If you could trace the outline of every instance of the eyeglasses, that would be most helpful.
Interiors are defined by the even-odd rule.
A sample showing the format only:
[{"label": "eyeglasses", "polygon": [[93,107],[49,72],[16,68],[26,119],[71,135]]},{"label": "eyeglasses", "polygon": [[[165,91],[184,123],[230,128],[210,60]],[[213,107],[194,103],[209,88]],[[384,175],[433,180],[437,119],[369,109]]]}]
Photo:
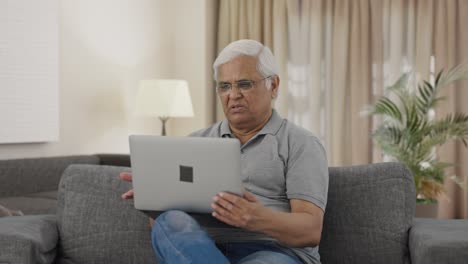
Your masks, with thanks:
[{"label": "eyeglasses", "polygon": [[243,94],[247,92],[252,89],[255,85],[257,83],[267,79],[271,77],[272,76],[268,76],[268,77],[256,81],[250,80],[243,80],[237,81],[233,84],[234,83],[224,82],[219,82],[216,86],[216,91],[219,96],[224,96],[230,93],[230,91],[234,85],[242,94]]}]

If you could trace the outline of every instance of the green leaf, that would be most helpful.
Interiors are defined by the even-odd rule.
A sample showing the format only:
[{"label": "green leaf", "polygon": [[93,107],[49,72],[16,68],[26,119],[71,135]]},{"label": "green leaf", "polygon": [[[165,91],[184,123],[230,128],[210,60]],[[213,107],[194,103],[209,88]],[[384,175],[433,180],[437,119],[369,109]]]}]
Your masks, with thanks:
[{"label": "green leaf", "polygon": [[443,72],[443,68],[437,75],[435,79],[435,87],[437,87]]},{"label": "green leaf", "polygon": [[386,88],[387,91],[394,92],[398,90],[405,91],[409,80],[410,74],[411,73],[405,73],[391,86]]},{"label": "green leaf", "polygon": [[382,97],[382,98],[378,100],[376,104],[374,109],[373,114],[380,114],[391,118],[401,122],[401,117],[402,115],[397,105],[388,98],[384,97]]}]

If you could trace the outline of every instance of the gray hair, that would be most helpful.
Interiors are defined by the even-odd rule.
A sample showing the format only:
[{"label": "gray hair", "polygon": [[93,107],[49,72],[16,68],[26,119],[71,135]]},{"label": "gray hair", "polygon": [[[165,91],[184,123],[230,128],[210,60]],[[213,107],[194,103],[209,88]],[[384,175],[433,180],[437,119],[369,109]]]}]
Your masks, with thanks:
[{"label": "gray hair", "polygon": [[[213,64],[214,74],[214,80],[218,81],[218,69],[220,65],[227,63],[240,56],[249,56],[257,58],[257,71],[265,78],[270,77],[268,76],[278,75],[278,71],[279,72],[277,63],[270,49],[259,42],[254,40],[247,39],[243,39],[232,42],[228,45],[221,51]],[[267,87],[269,88],[271,83],[271,79],[267,79]]]}]

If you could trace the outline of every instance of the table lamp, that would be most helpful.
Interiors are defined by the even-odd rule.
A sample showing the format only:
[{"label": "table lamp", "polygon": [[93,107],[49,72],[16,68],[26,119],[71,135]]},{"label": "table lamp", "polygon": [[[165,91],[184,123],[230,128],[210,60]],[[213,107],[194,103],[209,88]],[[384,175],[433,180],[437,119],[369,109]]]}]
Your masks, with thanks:
[{"label": "table lamp", "polygon": [[136,107],[135,111],[137,115],[158,116],[162,123],[162,135],[166,136],[166,127],[165,127],[167,120],[171,117],[192,117],[194,114],[187,81],[183,80],[141,80],[136,98]]}]

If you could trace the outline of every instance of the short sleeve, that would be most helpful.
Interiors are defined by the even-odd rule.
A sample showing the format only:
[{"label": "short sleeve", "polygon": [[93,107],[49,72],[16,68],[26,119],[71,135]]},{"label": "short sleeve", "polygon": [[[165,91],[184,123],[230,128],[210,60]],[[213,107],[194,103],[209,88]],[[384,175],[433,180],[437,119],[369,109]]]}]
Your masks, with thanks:
[{"label": "short sleeve", "polygon": [[310,135],[297,138],[290,146],[286,176],[286,192],[288,199],[299,199],[311,202],[325,211],[328,189],[329,177],[328,168],[328,164],[325,151],[322,145],[315,136]]}]

